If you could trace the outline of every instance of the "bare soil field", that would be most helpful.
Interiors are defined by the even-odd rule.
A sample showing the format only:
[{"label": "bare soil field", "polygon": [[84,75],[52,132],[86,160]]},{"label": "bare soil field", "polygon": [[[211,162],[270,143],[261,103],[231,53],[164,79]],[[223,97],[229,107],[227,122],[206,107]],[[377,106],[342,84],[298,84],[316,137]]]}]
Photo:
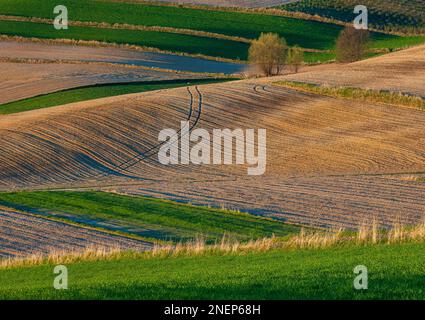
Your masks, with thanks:
[{"label": "bare soil field", "polygon": [[[369,177],[368,174],[383,174],[425,172],[425,111],[362,103],[314,95],[271,85],[259,85],[253,80],[166,90],[103,99],[0,117],[0,190],[21,189],[91,187],[126,193],[149,195],[248,211],[303,224],[328,227],[351,227],[371,222],[374,216],[384,226],[400,219],[404,222],[419,221],[425,212],[424,184],[416,181],[400,180],[383,177]],[[201,166],[187,165],[163,166],[157,160],[159,130],[167,128],[179,129],[180,121],[189,119],[192,126],[210,131],[214,128],[267,128],[267,171],[263,177],[247,177],[246,166]]]},{"label": "bare soil field", "polygon": [[183,4],[202,5],[214,6],[231,7],[256,8],[265,7],[270,7],[277,6],[297,1],[298,0],[156,0],[152,2],[163,2]]},{"label": "bare soil field", "polygon": [[99,64],[75,63],[38,63],[0,62],[0,103],[1,104],[67,89],[99,84],[118,83],[164,80],[199,78],[205,77],[200,75],[158,71],[141,68],[130,68],[122,66]]},{"label": "bare soil field", "polygon": [[357,87],[365,89],[384,90],[413,94],[425,97],[425,45],[416,47],[385,55],[350,64],[344,65],[335,64],[331,65],[323,65],[308,69],[304,72],[283,77],[284,80],[295,81],[334,86]]},{"label": "bare soil field", "polygon": [[245,68],[245,64],[240,64],[208,60],[204,59],[175,55],[152,52],[147,52],[121,48],[82,46],[63,44],[49,44],[41,42],[21,41],[0,41],[0,58],[12,58],[31,59],[72,61],[101,62],[139,66],[184,72],[213,73],[219,73],[230,74],[243,72]]},{"label": "bare soil field", "polygon": [[303,178],[296,177],[283,179],[270,177],[241,177],[225,181],[208,181],[196,180],[189,183],[185,182],[149,182],[137,185],[106,187],[104,191],[112,191],[127,194],[149,196],[163,198],[200,205],[239,210],[283,220],[290,223],[313,226],[321,228],[356,228],[363,225],[370,225],[375,222],[383,227],[392,227],[396,224],[409,225],[422,222],[425,216],[425,183],[413,180],[402,179],[398,176],[371,176],[365,175],[355,176],[347,175],[345,176],[326,176]]},{"label": "bare soil field", "polygon": [[39,217],[1,209],[0,212],[0,258],[25,256],[33,254],[47,254],[52,252],[71,251],[81,251],[87,248],[96,248],[113,249],[117,248],[126,249],[133,249],[139,251],[150,249],[152,245],[150,243],[108,233],[80,227],[60,222],[49,220]]}]

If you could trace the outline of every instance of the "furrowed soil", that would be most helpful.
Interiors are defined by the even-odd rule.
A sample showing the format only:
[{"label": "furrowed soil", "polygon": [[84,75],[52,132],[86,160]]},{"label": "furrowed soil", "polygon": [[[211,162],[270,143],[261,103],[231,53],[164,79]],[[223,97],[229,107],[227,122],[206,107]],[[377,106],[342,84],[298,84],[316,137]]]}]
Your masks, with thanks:
[{"label": "furrowed soil", "polygon": [[146,81],[188,79],[196,79],[208,77],[207,76],[191,74],[167,72],[137,68],[129,68],[121,66],[98,64],[72,63],[62,63],[0,62],[0,68],[2,71],[0,74],[0,104],[4,104],[10,102],[68,89],[101,84],[126,83]]},{"label": "furrowed soil", "polygon": [[0,239],[1,243],[0,254],[0,258],[26,256],[33,254],[47,254],[52,252],[71,251],[80,251],[91,248],[116,249],[131,249],[139,251],[150,249],[153,245],[148,242],[137,240],[122,236],[111,234],[105,232],[88,229],[62,222],[49,220],[8,210],[0,209],[0,224],[1,232]]},{"label": "furrowed soil", "polygon": [[[354,227],[377,220],[381,225],[390,225],[397,221],[412,223],[420,221],[425,210],[425,184],[415,180],[406,180],[392,174],[425,172],[425,146],[423,134],[425,127],[425,112],[418,110],[356,102],[310,94],[250,80],[122,96],[0,117],[0,190],[87,187],[116,192],[147,195],[247,211],[292,222],[324,227]],[[247,177],[247,166],[178,165],[165,167],[158,162],[158,132],[165,128],[180,129],[180,121],[189,119],[192,127],[210,130],[214,128],[267,128],[267,171],[262,177]]]},{"label": "furrowed soil", "polygon": [[418,46],[412,48],[370,59],[345,65],[335,64],[318,66],[297,74],[290,75],[283,78],[286,80],[341,87],[356,87],[365,89],[382,90],[406,93],[425,97],[425,46]]},{"label": "furrowed soil", "polygon": [[[82,46],[25,41],[0,41],[0,58],[14,58],[44,60],[79,61],[86,62],[100,62],[138,66],[183,72],[188,72],[228,74],[239,73],[243,72],[245,68],[245,64],[230,63],[183,56],[143,51],[122,48]],[[162,77],[157,78],[162,80]]]}]

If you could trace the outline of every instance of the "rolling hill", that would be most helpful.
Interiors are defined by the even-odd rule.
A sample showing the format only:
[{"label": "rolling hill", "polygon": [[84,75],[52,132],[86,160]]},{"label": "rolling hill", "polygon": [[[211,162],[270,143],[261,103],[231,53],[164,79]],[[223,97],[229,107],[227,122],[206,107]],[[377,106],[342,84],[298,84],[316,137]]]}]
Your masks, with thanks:
[{"label": "rolling hill", "polygon": [[[425,113],[418,110],[325,97],[272,85],[272,80],[247,80],[223,84],[215,84],[114,97],[33,111],[0,117],[0,147],[4,151],[0,156],[0,188],[4,190],[44,188],[96,188],[107,191],[151,196],[198,204],[237,209],[292,222],[323,227],[355,227],[373,221],[371,214],[380,224],[388,226],[398,221],[409,224],[421,221],[425,206],[422,196],[425,185],[415,179],[407,179],[403,177],[424,171],[425,145],[423,136]],[[158,132],[165,128],[180,128],[180,121],[187,119],[192,125],[209,130],[216,128],[264,128],[268,130],[266,175],[259,177],[246,177],[246,166],[165,166],[157,163]],[[404,68],[405,64],[396,59],[392,63],[393,68]]]},{"label": "rolling hill", "polygon": [[425,46],[419,46],[408,49],[378,57],[365,60],[354,63],[343,65],[338,64],[325,66],[320,66],[309,69],[309,71],[282,77],[287,80],[331,86],[340,87],[356,87],[365,89],[369,89],[403,93],[425,97],[425,83],[424,79],[425,69]]}]

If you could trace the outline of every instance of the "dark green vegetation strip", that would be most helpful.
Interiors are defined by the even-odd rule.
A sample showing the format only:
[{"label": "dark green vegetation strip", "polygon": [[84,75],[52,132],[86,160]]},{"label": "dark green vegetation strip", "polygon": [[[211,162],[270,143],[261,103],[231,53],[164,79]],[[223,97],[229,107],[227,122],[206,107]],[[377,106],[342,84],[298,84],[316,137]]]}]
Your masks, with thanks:
[{"label": "dark green vegetation strip", "polygon": [[82,27],[70,26],[68,30],[55,30],[52,25],[39,23],[7,21],[0,21],[0,34],[12,36],[32,37],[46,39],[67,39],[84,40],[88,41],[92,40],[110,43],[121,44],[128,44],[154,48],[174,52],[180,52],[192,54],[201,54],[209,56],[229,58],[230,59],[246,59],[249,45],[244,43],[220,39],[210,38],[181,34],[163,32],[98,28],[92,27]]},{"label": "dark green vegetation strip", "polygon": [[203,237],[209,242],[221,239],[224,234],[239,240],[246,240],[260,238],[274,235],[283,236],[298,232],[299,228],[248,214],[188,205],[169,201],[142,197],[134,197],[98,192],[45,192],[0,193],[0,205],[40,214],[45,214],[95,226],[102,222],[102,226],[113,224],[119,228],[110,226],[111,230],[130,233],[145,237],[165,240],[182,241],[191,240],[197,237]]},{"label": "dark green vegetation strip", "polygon": [[[362,0],[361,4],[366,5],[369,13],[369,22],[372,27],[382,29],[388,29],[404,31],[417,31],[421,30],[425,31],[425,4],[423,0]],[[314,15],[316,14],[325,17],[347,22],[353,21],[355,15],[353,12],[354,7],[360,3],[357,0],[304,0],[289,4],[283,6],[284,10],[302,12]]]},{"label": "dark green vegetation strip", "polygon": [[202,79],[198,80],[174,80],[166,81],[144,82],[121,84],[107,84],[66,90],[17,101],[1,105],[0,106],[0,114],[9,114],[49,107],[62,105],[70,103],[120,95],[165,89],[185,86],[189,85],[213,83],[228,81],[227,79]]},{"label": "dark green vegetation strip", "polygon": [[[181,28],[204,31],[233,36],[239,36],[252,39],[257,38],[261,32],[275,32],[286,38],[289,45],[298,45],[305,48],[328,50],[334,49],[336,39],[342,27],[337,25],[319,22],[289,18],[281,16],[231,11],[218,11],[168,6],[164,6],[117,2],[111,2],[87,0],[74,0],[61,3],[68,7],[71,20],[116,23],[126,23],[138,25]],[[49,25],[31,23],[3,21],[0,25],[0,33],[27,37],[54,38],[67,38],[102,41],[116,43],[127,43],[136,45],[153,47],[165,50],[244,60],[247,58],[248,44],[234,41],[163,32],[107,29],[103,29],[92,27],[71,27],[67,30],[57,31]],[[57,3],[53,0],[2,0],[0,4],[0,14],[15,15],[30,17],[54,18],[52,9]],[[386,49],[394,49],[425,42],[425,37],[402,37],[373,33],[371,48]],[[307,61],[314,62],[333,59],[333,56],[310,54]]]},{"label": "dark green vegetation strip", "polygon": [[[149,26],[160,26],[190,29],[217,33],[227,35],[244,37],[253,39],[258,37],[261,32],[276,32],[285,37],[289,44],[297,44],[303,47],[322,49],[328,49],[334,46],[334,40],[342,28],[339,26],[311,21],[306,21],[284,17],[258,14],[248,14],[239,12],[204,10],[178,7],[123,3],[87,0],[65,0],[60,3],[68,7],[70,20],[115,23],[124,23]],[[57,0],[1,0],[0,5],[0,14],[31,17],[54,18],[53,9],[57,4]]]},{"label": "dark green vegetation strip", "polygon": [[[53,266],[49,265],[4,270],[0,271],[0,298],[5,299],[180,299],[369,299],[424,299],[423,277],[425,254],[425,244],[405,244],[401,245],[381,245],[361,247],[349,247],[317,250],[273,251],[240,255],[235,254],[223,255],[216,254],[201,256],[157,258],[123,258],[118,260],[90,262],[82,262],[68,265],[69,283],[69,290],[56,290],[52,287],[53,275]],[[369,273],[368,290],[359,291],[353,288],[354,275],[353,270],[356,265],[366,265]]]}]

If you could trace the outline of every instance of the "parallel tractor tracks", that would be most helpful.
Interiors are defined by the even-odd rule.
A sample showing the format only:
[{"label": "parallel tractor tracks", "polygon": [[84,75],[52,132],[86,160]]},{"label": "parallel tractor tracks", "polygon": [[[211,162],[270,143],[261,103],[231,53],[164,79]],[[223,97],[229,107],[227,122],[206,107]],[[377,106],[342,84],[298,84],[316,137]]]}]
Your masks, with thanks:
[{"label": "parallel tractor tracks", "polygon": [[[121,164],[110,167],[108,171],[102,173],[92,177],[89,179],[99,179],[104,178],[117,173],[122,174],[129,174],[133,175],[134,173],[129,170],[132,166],[133,167],[142,161],[149,160],[153,161],[152,157],[156,156],[158,150],[166,143],[166,141],[157,144],[153,146],[144,152],[127,160]],[[194,96],[189,87],[186,88],[190,97],[189,108],[188,117],[187,115],[186,121],[189,122],[189,134],[196,127],[200,120],[202,112],[203,96],[198,87],[199,86],[194,86],[195,90],[198,97],[198,105],[197,109],[196,116],[192,124],[190,122],[195,113],[193,103],[194,105]],[[182,128],[181,128],[176,132],[177,138],[178,136],[177,142],[178,144],[180,135]]]}]

